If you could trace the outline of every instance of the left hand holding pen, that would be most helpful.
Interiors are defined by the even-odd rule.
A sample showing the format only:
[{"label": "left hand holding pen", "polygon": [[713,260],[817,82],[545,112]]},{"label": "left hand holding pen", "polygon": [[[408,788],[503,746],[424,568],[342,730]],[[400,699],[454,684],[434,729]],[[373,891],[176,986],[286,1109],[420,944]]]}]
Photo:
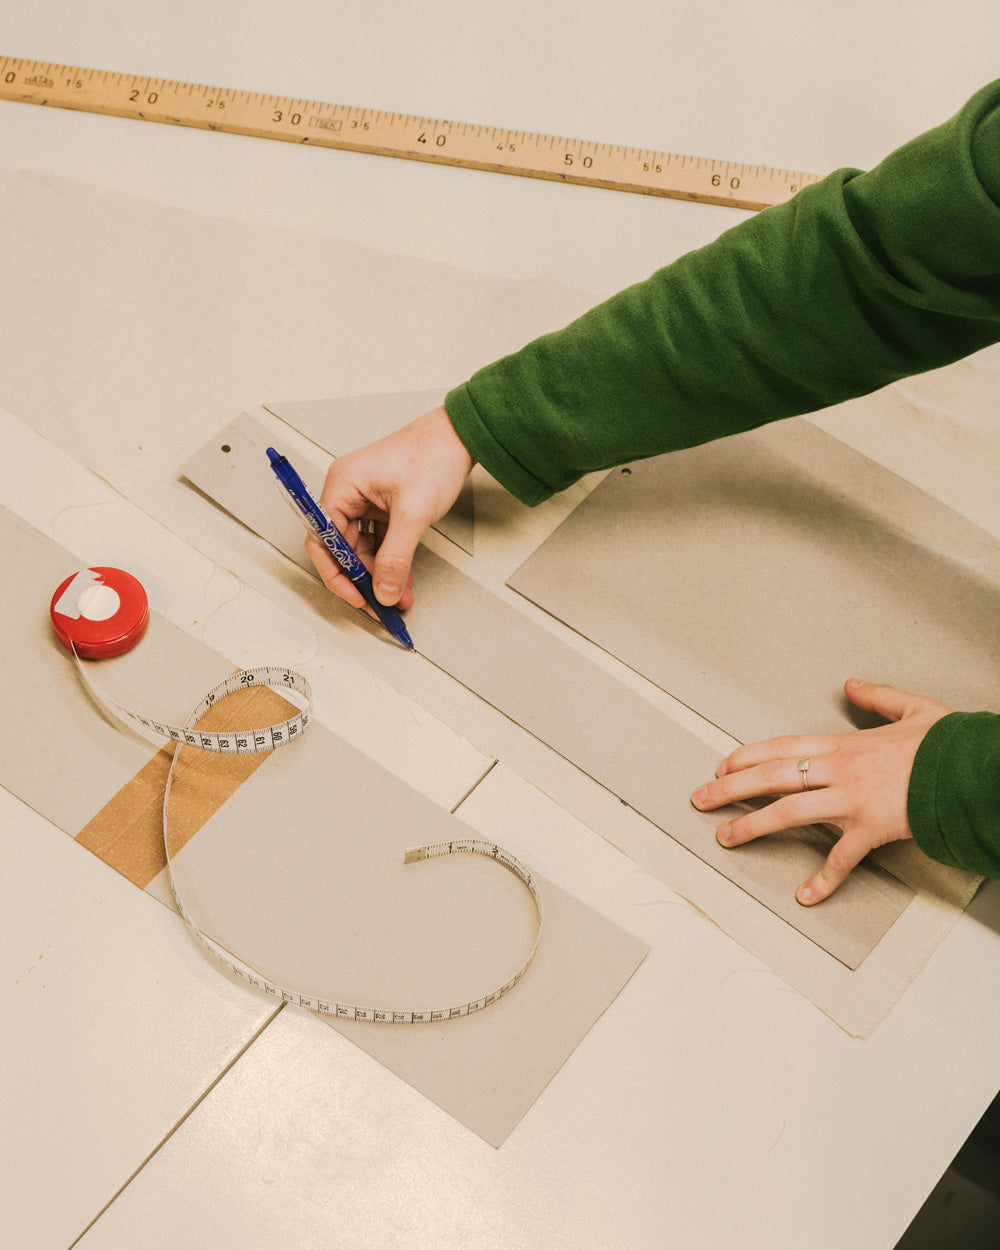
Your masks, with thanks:
[{"label": "left hand holding pen", "polygon": [[936,700],[852,678],[844,686],[846,695],[857,707],[880,715],[892,723],[874,728],[833,735],[790,735],[740,747],[723,760],[714,780],[696,789],[691,800],[698,809],[708,811],[739,801],[770,795],[780,796],[773,803],[720,826],[716,833],[721,845],[734,848],[761,836],[804,825],[825,823],[842,830],[821,871],[798,888],[795,898],[804,905],[819,903],[833,893],[871,849],[889,842],[912,837],[907,818],[907,787],[916,751],[930,726],[952,710]]}]

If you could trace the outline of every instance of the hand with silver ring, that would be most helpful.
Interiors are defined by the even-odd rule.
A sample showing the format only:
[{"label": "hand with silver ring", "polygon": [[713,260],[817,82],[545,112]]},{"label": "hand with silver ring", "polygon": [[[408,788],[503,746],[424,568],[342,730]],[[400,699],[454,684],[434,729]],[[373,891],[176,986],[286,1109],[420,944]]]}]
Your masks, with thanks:
[{"label": "hand with silver ring", "polygon": [[938,700],[851,678],[845,685],[845,693],[856,706],[884,717],[889,723],[875,728],[828,735],[790,735],[740,747],[723,760],[714,780],[698,787],[690,798],[698,810],[711,811],[735,802],[767,796],[777,796],[772,803],[722,824],[716,832],[720,844],[732,848],[774,832],[817,823],[829,824],[842,831],[820,872],[796,890],[797,901],[810,906],[832,895],[869,851],[888,842],[912,837],[907,818],[907,792],[913,758],[929,727],[952,710]]}]

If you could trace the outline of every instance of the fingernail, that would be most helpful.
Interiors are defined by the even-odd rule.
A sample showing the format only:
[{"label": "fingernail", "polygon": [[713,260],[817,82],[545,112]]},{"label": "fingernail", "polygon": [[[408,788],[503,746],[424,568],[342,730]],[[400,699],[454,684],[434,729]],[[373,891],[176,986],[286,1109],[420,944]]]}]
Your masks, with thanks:
[{"label": "fingernail", "polygon": [[852,678],[848,680],[847,685],[853,688],[857,688],[862,686],[866,684],[862,679]]},{"label": "fingernail", "polygon": [[386,606],[391,606],[395,604],[399,597],[400,592],[396,587],[386,583],[379,583],[375,585],[375,592],[379,602]]},{"label": "fingernail", "polygon": [[729,844],[732,834],[730,824],[724,824],[717,829],[716,835],[719,842],[725,845]]},{"label": "fingernail", "polygon": [[726,762],[724,761],[719,764],[719,765],[715,771],[716,778],[719,778],[725,775],[726,771]]},{"label": "fingernail", "polygon": [[816,898],[816,892],[812,886],[804,885],[798,890],[797,897],[801,903],[806,904],[810,903]]},{"label": "fingernail", "polygon": [[704,802],[706,798],[708,788],[706,784],[697,788],[691,795],[691,801],[695,806],[700,807]]}]

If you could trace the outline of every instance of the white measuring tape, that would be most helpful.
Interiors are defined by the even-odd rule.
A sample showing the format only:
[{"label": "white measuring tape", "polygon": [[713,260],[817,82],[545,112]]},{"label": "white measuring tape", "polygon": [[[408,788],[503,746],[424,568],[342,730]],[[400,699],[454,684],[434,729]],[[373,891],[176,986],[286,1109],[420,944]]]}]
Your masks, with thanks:
[{"label": "white measuring tape", "polygon": [[[311,690],[307,679],[290,668],[265,666],[236,672],[207,693],[198,703],[182,726],[175,726],[133,710],[106,696],[93,682],[84,657],[120,654],[135,644],[145,631],[149,615],[145,591],[131,575],[102,566],[84,570],[67,579],[54,594],[50,611],[57,635],[74,656],[82,681],[95,700],[118,716],[177,743],[166,783],[163,806],[163,831],[168,883],[179,914],[196,940],[231,972],[270,996],[338,1019],[398,1024],[428,1023],[470,1016],[506,996],[525,974],[537,950],[542,933],[543,911],[540,892],[531,871],[507,850],[493,842],[472,837],[406,849],[404,864],[455,854],[477,854],[492,859],[517,877],[532,895],[538,922],[534,943],[526,959],[507,981],[477,998],[441,1007],[422,1008],[370,1006],[338,1001],[286,988],[264,976],[203,931],[186,909],[170,865],[169,812],[171,788],[182,749],[186,746],[221,754],[262,754],[290,744],[302,736],[311,721]],[[208,731],[197,728],[205,714],[229,696],[257,686],[297,696],[305,705],[288,719],[262,728]]]}]

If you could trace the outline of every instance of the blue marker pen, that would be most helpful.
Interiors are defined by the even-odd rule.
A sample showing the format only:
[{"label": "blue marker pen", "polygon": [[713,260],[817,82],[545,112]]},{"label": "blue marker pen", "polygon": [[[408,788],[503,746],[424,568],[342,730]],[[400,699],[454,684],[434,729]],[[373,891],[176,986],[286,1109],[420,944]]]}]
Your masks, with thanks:
[{"label": "blue marker pen", "polygon": [[298,474],[287,459],[273,448],[266,448],[271,468],[307,526],[324,545],[350,579],[357,587],[380,620],[398,641],[410,650],[414,650],[414,644],[403,623],[402,617],[396,609],[381,604],[376,597],[370,572],[310,494]]}]

